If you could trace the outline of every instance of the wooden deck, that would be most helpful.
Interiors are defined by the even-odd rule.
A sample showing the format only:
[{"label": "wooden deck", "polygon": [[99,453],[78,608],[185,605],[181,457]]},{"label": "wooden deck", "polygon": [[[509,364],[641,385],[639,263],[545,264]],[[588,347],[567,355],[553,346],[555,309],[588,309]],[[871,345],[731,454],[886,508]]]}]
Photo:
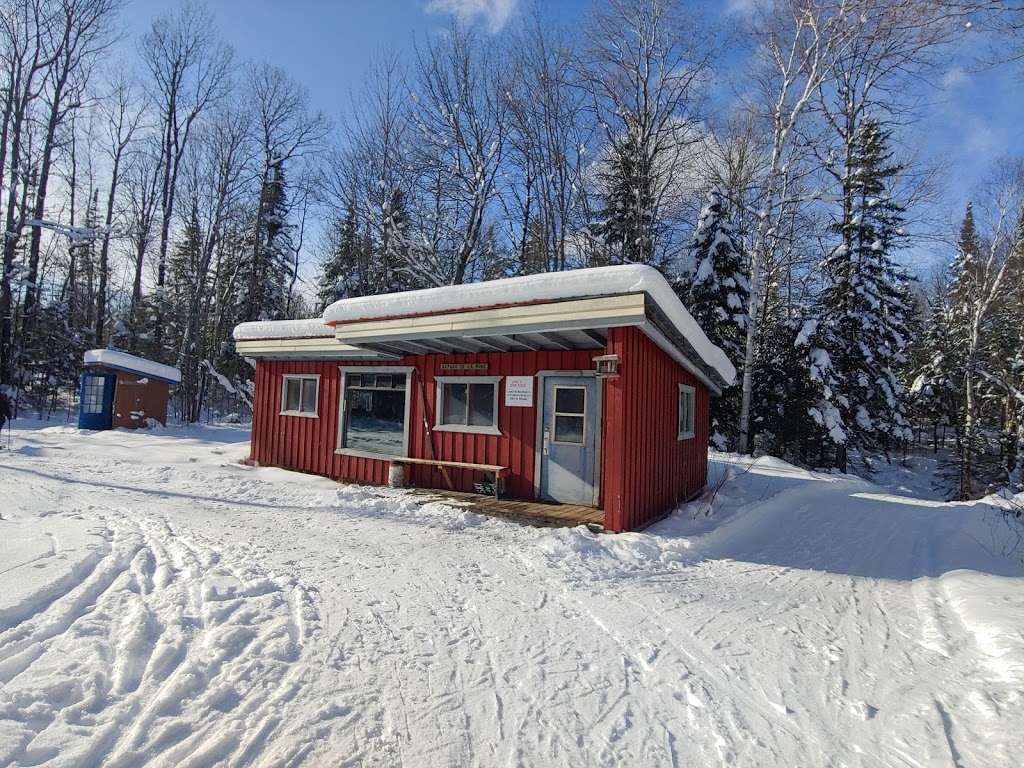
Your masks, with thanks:
[{"label": "wooden deck", "polygon": [[432,489],[411,489],[418,495],[429,497],[438,501],[451,502],[456,506],[468,508],[481,514],[505,518],[515,522],[544,527],[573,527],[579,525],[586,525],[593,529],[603,530],[604,516],[603,510],[588,506],[543,502],[532,502],[498,499],[488,496],[470,493]]}]

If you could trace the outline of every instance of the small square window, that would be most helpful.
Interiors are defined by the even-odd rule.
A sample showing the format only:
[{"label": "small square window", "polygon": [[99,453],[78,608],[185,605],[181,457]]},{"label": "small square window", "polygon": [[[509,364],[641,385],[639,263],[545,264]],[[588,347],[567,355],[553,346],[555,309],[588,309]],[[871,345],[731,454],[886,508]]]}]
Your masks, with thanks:
[{"label": "small square window", "polygon": [[677,439],[681,440],[693,438],[695,434],[694,424],[695,414],[695,388],[687,385],[679,385],[678,396],[678,422]]},{"label": "small square window", "polygon": [[587,441],[586,428],[586,387],[572,386],[557,386],[554,391],[554,409],[552,415],[553,426],[552,439],[554,443],[585,445]]},{"label": "small square window", "polygon": [[319,376],[284,375],[283,379],[282,392],[282,403],[281,414],[286,415],[294,415],[310,417],[315,417],[319,414],[317,409]]},{"label": "small square window", "polygon": [[480,432],[490,434],[500,434],[497,423],[498,403],[498,383],[501,377],[437,377],[438,388],[436,428],[445,431]]}]

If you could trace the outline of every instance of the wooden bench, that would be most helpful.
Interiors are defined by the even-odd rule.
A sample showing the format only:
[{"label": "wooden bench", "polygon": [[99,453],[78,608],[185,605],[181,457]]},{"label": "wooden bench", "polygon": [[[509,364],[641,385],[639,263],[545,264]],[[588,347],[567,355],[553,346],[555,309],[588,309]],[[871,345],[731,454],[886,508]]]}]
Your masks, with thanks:
[{"label": "wooden bench", "polygon": [[494,498],[499,499],[500,480],[511,473],[510,468],[498,465],[492,465],[440,460],[417,458],[396,458],[391,461],[392,464],[413,464],[434,466],[438,467],[475,470],[492,473],[495,479],[494,486]]}]

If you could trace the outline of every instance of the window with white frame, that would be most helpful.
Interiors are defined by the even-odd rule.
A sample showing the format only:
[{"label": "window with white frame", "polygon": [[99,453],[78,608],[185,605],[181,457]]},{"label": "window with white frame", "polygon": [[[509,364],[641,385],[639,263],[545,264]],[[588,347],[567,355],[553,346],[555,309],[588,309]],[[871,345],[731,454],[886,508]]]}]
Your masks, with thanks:
[{"label": "window with white frame", "polygon": [[469,432],[488,434],[501,434],[498,425],[498,393],[501,377],[469,376],[471,377],[436,377],[437,391],[437,402],[435,424],[435,429],[440,431]]},{"label": "window with white frame", "polygon": [[695,387],[680,384],[678,391],[678,424],[677,439],[681,440],[693,438],[695,434],[694,425],[696,398],[695,400]]},{"label": "window with white frame", "polygon": [[339,425],[339,452],[359,455],[363,454],[404,457],[407,453],[407,429],[409,414],[409,385],[412,369],[404,367],[367,368],[361,367],[342,367],[343,393],[342,413]]},{"label": "window with white frame", "polygon": [[555,386],[554,391],[554,406],[552,410],[551,438],[553,443],[583,445],[587,443],[586,425],[587,403],[587,388],[583,386]]},{"label": "window with white frame", "polygon": [[89,414],[99,414],[103,412],[104,392],[107,382],[106,377],[102,375],[86,374],[82,394],[82,413]]},{"label": "window with white frame", "polygon": [[318,395],[319,375],[283,375],[281,415],[288,415],[310,417],[318,417]]}]

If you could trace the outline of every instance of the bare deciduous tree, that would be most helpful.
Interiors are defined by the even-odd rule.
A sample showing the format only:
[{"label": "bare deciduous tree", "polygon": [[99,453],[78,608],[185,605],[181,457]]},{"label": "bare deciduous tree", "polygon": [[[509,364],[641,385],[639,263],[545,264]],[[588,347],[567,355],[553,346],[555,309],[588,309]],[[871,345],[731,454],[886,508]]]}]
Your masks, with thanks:
[{"label": "bare deciduous tree", "polygon": [[510,78],[509,147],[501,191],[510,238],[517,252],[518,272],[560,271],[570,267],[570,244],[584,233],[591,218],[585,180],[587,161],[596,126],[587,107],[588,97],[578,80],[573,40],[565,29],[544,14],[539,4],[534,4],[512,37],[509,62],[515,75]]},{"label": "bare deciduous tree", "polygon": [[430,223],[425,247],[419,249],[418,258],[407,266],[418,280],[432,285],[457,284],[467,281],[473,261],[479,256],[485,229],[485,214],[496,193],[496,182],[506,150],[508,90],[502,68],[503,47],[494,41],[482,42],[474,29],[453,25],[444,36],[428,40],[416,55],[415,122],[420,131],[416,154],[422,192],[429,203],[424,213]]},{"label": "bare deciduous tree", "polygon": [[[319,148],[331,128],[323,113],[310,108],[308,92],[288,76],[286,72],[265,62],[249,67],[247,75],[247,88],[252,100],[253,122],[261,158],[258,208],[253,230],[253,247],[249,273],[249,288],[246,299],[245,319],[254,320],[267,310],[257,305],[263,293],[258,285],[272,267],[267,262],[282,247],[289,251],[289,264],[295,259],[294,245],[273,242],[283,228],[276,218],[274,202],[283,199],[284,191],[281,187],[285,166]],[[280,309],[286,313],[291,301],[291,292],[298,266],[292,263],[290,283]],[[308,196],[308,189],[300,192],[300,198]]]},{"label": "bare deciduous tree", "polygon": [[156,347],[159,348],[162,332],[160,301],[165,287],[168,252],[180,169],[194,127],[201,114],[227,94],[234,63],[234,52],[219,37],[210,12],[193,0],[186,0],[175,12],[158,18],[142,38],[139,47],[140,56],[148,72],[153,104],[158,113],[160,135],[159,180],[160,228],[158,246],[156,323],[155,328]]},{"label": "bare deciduous tree", "polygon": [[136,158],[129,151],[130,145],[140,127],[144,112],[136,93],[137,87],[122,70],[112,83],[113,91],[109,98],[102,100],[99,112],[106,129],[107,139],[105,150],[110,162],[110,175],[103,224],[104,234],[100,248],[96,322],[95,327],[95,344],[99,347],[104,346],[107,319],[110,249],[114,228],[118,192],[127,170],[126,165]]},{"label": "bare deciduous tree", "polygon": [[698,128],[717,50],[715,28],[709,21],[687,13],[677,0],[610,0],[592,15],[579,73],[591,96],[594,113],[606,137],[606,164],[614,170],[604,176],[627,176],[607,183],[622,184],[631,201],[611,200],[622,220],[622,259],[649,264],[664,261],[669,247],[662,221],[681,206],[683,196],[698,192],[692,188],[693,161],[689,149],[703,138]]}]

